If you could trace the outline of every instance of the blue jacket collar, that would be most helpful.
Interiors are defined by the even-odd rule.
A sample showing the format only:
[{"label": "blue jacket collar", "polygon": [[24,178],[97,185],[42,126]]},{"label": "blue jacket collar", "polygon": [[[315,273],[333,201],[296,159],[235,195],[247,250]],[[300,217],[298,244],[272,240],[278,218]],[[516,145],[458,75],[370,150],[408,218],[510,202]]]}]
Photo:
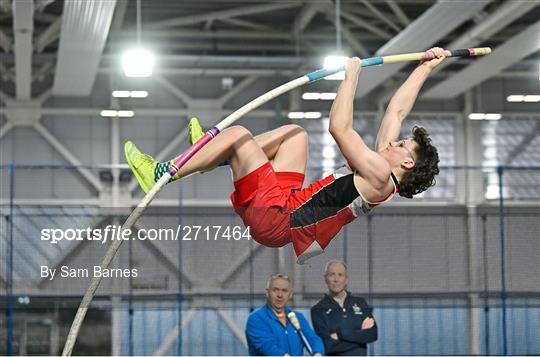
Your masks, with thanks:
[{"label": "blue jacket collar", "polygon": [[[278,321],[279,321],[278,317],[276,315],[274,310],[270,307],[268,303],[265,304],[265,309],[268,315],[272,318]],[[286,316],[293,310],[288,307],[285,307],[285,312]],[[287,320],[288,322],[288,317]]]}]

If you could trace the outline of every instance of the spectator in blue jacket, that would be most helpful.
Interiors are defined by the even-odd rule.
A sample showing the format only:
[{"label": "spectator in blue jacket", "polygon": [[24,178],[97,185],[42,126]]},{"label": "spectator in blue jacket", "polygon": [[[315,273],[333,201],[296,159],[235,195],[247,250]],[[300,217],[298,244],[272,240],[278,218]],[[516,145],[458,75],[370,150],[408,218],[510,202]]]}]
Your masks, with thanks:
[{"label": "spectator in blue jacket", "polygon": [[[292,310],[286,306],[292,296],[292,283],[288,276],[280,275],[273,275],[268,281],[266,290],[267,304],[251,313],[248,319],[246,327],[246,334],[249,350],[249,354],[253,356],[296,356],[303,355],[304,346],[301,337],[289,320],[287,316]],[[312,349],[315,356],[320,356],[324,354],[324,346],[321,338],[317,336],[307,321],[301,313],[295,312],[300,324],[302,330]]]},{"label": "spectator in blue jacket", "polygon": [[327,355],[353,355],[358,356],[367,355],[367,344],[377,340],[377,326],[372,315],[372,310],[363,298],[354,296],[345,289],[348,282],[347,265],[341,261],[335,260],[327,263],[325,271],[325,281],[328,287],[328,292],[311,310],[311,316],[314,328],[318,335],[323,339]]}]

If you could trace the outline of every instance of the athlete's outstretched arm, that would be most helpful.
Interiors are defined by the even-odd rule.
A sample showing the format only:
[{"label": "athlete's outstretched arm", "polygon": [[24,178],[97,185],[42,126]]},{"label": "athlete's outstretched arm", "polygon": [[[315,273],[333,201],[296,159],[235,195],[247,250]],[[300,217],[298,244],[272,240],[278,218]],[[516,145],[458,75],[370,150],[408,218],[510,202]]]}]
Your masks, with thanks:
[{"label": "athlete's outstretched arm", "polygon": [[353,128],[353,105],[358,79],[358,75],[361,70],[360,61],[357,57],[348,60],[347,65],[346,76],[340,86],[330,112],[329,132],[330,132],[348,163],[359,175],[368,181],[375,188],[379,188],[387,184],[390,173],[390,168],[386,160],[368,147],[360,136]]},{"label": "athlete's outstretched arm", "polygon": [[445,57],[443,48],[436,47],[429,50],[434,53],[436,57],[434,59],[421,63],[409,76],[392,97],[388,106],[376,139],[376,152],[386,147],[390,141],[396,141],[400,135],[401,125],[410,112],[424,83],[434,68],[442,62]]}]

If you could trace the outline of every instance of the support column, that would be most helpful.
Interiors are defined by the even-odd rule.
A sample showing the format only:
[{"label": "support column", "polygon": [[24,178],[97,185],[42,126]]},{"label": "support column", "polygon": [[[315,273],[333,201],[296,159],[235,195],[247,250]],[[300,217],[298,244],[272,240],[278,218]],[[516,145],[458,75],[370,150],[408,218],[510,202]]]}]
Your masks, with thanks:
[{"label": "support column", "polygon": [[[478,224],[478,215],[477,206],[484,201],[483,174],[479,168],[469,168],[457,173],[457,198],[459,203],[464,203],[467,208],[467,223],[468,260],[469,314],[469,355],[479,355],[481,350],[480,336],[481,328],[481,318],[480,297],[483,255],[482,244],[482,238]],[[469,90],[465,96],[465,104],[463,115],[458,119],[456,137],[456,145],[457,165],[479,167],[482,163],[481,122],[468,120],[468,114],[473,111],[472,94]]]},{"label": "support column", "polygon": [[295,258],[293,257],[293,263],[292,261],[293,269],[293,290],[296,294],[293,294],[293,301],[296,308],[303,306],[304,300],[304,295],[306,288],[304,283],[303,274],[302,270],[301,270],[299,265],[294,261]]},{"label": "support column", "polygon": [[[120,295],[121,291],[120,292],[121,287],[117,284],[113,284],[112,292],[111,297],[111,356],[118,356],[122,354],[121,348],[122,344],[122,300]],[[119,254],[116,254],[112,261],[111,266],[113,268],[119,268]],[[118,226],[120,225],[120,221],[118,217],[113,217],[111,225]]]},{"label": "support column", "polygon": [[111,356],[120,356],[122,353],[121,349],[122,341],[122,302],[120,296],[111,296],[111,305],[112,309],[111,318]]},{"label": "support column", "polygon": [[28,336],[28,320],[25,318],[22,324],[23,328],[22,327],[21,335],[19,341],[19,356],[23,356],[28,354],[27,350]]},{"label": "support column", "polygon": [[282,247],[277,249],[277,274],[284,274],[285,272],[285,254],[284,247]]},{"label": "support column", "polygon": [[52,320],[50,331],[49,350],[49,355],[54,356],[59,355],[60,341],[59,315],[59,311],[58,302],[55,302],[55,309],[54,314]]},{"label": "support column", "polygon": [[481,328],[481,316],[482,310],[480,306],[481,302],[479,293],[480,289],[480,278],[482,270],[482,243],[478,225],[478,218],[477,207],[474,205],[467,205],[467,227],[469,258],[469,291],[471,291],[468,296],[469,300],[469,336],[470,344],[468,353],[472,355],[480,355],[481,347],[481,340],[480,336]]}]

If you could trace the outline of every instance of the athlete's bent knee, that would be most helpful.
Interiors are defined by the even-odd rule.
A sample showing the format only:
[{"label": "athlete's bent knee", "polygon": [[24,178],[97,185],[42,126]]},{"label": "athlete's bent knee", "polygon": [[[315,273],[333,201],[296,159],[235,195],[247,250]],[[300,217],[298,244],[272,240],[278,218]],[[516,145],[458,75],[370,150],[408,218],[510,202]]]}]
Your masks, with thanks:
[{"label": "athlete's bent knee", "polygon": [[283,127],[287,129],[287,131],[288,131],[295,134],[306,134],[307,136],[307,133],[305,129],[299,125],[295,124],[288,124]]},{"label": "athlete's bent knee", "polygon": [[243,137],[247,137],[251,138],[252,136],[251,132],[246,128],[242,126],[237,125],[229,128],[228,131],[234,134],[234,136],[235,136],[239,138]]},{"label": "athlete's bent knee", "polygon": [[307,142],[308,138],[308,134],[306,130],[302,127],[296,124],[289,124],[287,125],[288,133],[287,137],[296,141],[297,143],[299,139],[300,140]]},{"label": "athlete's bent knee", "polygon": [[253,136],[249,130],[242,126],[234,126],[229,128],[229,132],[233,135],[229,136],[232,141],[232,147],[236,149],[243,147],[250,144],[251,142],[255,143]]}]

